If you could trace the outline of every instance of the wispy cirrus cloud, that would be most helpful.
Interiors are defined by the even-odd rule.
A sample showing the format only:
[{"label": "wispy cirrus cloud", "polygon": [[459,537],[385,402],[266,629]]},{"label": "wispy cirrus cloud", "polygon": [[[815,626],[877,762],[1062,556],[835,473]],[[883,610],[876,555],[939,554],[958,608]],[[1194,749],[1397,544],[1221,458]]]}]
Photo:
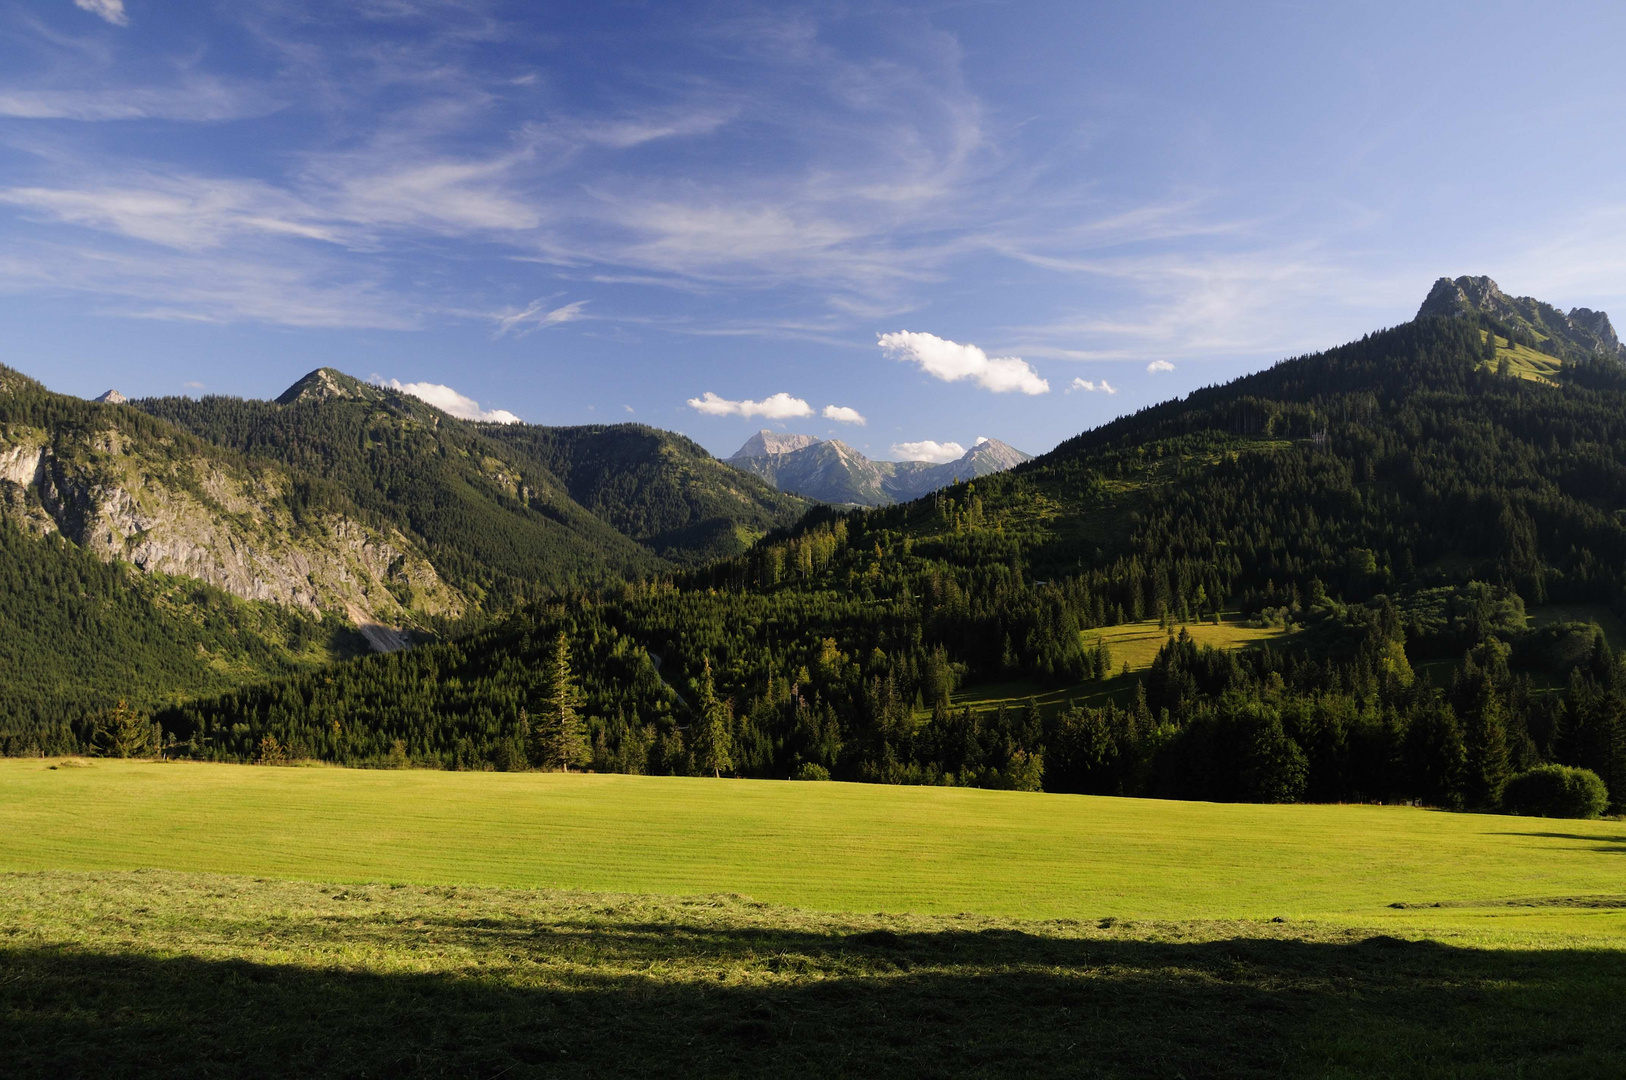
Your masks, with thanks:
[{"label": "wispy cirrus cloud", "polygon": [[115,89],[0,89],[0,116],[22,119],[94,121],[162,120],[196,122],[212,122],[263,117],[282,107],[282,103],[267,91],[211,77],[190,77],[171,87],[138,86]]},{"label": "wispy cirrus cloud", "polygon": [[582,313],[588,301],[576,301],[551,309],[547,309],[547,301],[539,298],[519,311],[494,316],[498,324],[497,336],[502,336],[512,333],[516,336],[524,336],[537,330],[578,320],[584,317]]},{"label": "wispy cirrus cloud", "polygon": [[190,252],[165,249],[138,251],[34,241],[12,245],[0,253],[0,291],[83,297],[89,310],[100,314],[164,321],[224,323],[246,320],[293,327],[413,330],[422,326],[421,315],[403,308],[396,295],[376,279],[342,271],[322,259],[259,260],[225,251]]},{"label": "wispy cirrus cloud", "polygon": [[1115,395],[1118,391],[1104,379],[1096,381],[1088,380],[1076,376],[1071,382],[1065,393],[1083,392],[1092,393],[1103,393],[1109,395]]},{"label": "wispy cirrus cloud", "polygon": [[73,0],[75,7],[98,16],[108,22],[120,26],[128,25],[128,18],[124,8],[123,0]]},{"label": "wispy cirrus cloud", "polygon": [[181,175],[169,176],[130,174],[119,185],[75,188],[23,187],[0,188],[0,203],[15,206],[34,218],[108,232],[169,247],[194,251],[223,245],[247,233],[340,243],[342,224],[284,191],[262,182]]}]

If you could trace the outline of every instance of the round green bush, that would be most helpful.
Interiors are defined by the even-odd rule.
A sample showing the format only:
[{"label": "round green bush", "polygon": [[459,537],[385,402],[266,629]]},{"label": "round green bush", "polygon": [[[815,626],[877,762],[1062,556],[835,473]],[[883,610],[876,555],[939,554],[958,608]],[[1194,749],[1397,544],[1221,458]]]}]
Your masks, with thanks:
[{"label": "round green bush", "polygon": [[827,781],[831,779],[830,773],[824,766],[814,763],[804,762],[793,771],[793,779],[801,781]]},{"label": "round green bush", "polygon": [[1562,818],[1595,818],[1601,815],[1609,804],[1608,793],[1602,780],[1591,770],[1558,765],[1543,765],[1519,774],[1510,779],[1504,787],[1502,802],[1505,809],[1523,815]]}]

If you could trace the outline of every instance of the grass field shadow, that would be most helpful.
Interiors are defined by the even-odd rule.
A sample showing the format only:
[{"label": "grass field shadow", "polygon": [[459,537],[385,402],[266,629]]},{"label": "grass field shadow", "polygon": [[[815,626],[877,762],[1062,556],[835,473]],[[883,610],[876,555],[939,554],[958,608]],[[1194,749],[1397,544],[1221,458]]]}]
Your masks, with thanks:
[{"label": "grass field shadow", "polygon": [[1595,852],[1613,854],[1626,854],[1626,836],[1594,835],[1548,831],[1501,831],[1488,835],[1531,837],[1568,840],[1607,845],[1592,848]]},{"label": "grass field shadow", "polygon": [[[484,918],[354,922],[344,927],[346,949],[367,956],[370,930],[424,953],[470,958],[448,970],[382,973],[354,965],[313,966],[52,946],[0,948],[0,1052],[10,1076],[583,1076],[592,1075],[955,1076],[1619,1076],[1626,1043],[1618,1002],[1626,990],[1626,954],[1607,951],[1490,951],[1374,936],[1331,942],[1243,936],[1192,942],[1065,936],[1014,929],[802,931],[657,919],[607,925],[590,920]],[[290,923],[278,933],[328,941],[333,928]]]}]

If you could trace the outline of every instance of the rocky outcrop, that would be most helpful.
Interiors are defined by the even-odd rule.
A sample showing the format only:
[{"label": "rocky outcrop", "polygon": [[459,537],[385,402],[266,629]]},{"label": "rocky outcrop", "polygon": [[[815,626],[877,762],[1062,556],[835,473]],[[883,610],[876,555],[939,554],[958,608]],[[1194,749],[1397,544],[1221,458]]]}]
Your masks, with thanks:
[{"label": "rocky outcrop", "polygon": [[1626,360],[1626,353],[1606,313],[1583,308],[1574,308],[1567,314],[1550,304],[1528,297],[1512,297],[1503,292],[1494,280],[1484,276],[1466,276],[1455,279],[1439,278],[1418,310],[1417,317],[1477,318],[1484,314],[1504,327],[1525,335],[1537,347],[1561,358],[1584,358],[1600,354]]},{"label": "rocky outcrop", "polygon": [[92,400],[99,403],[116,404],[121,404],[125,403],[129,400],[116,389],[110,389]]},{"label": "rocky outcrop", "polygon": [[730,460],[737,458],[751,458],[790,453],[818,444],[821,440],[809,435],[775,433],[765,428],[750,438]]},{"label": "rocky outcrop", "polygon": [[1606,313],[1585,308],[1572,308],[1568,314],[1569,321],[1575,326],[1596,339],[1604,351],[1623,353],[1622,345]]},{"label": "rocky outcrop", "polygon": [[50,435],[45,430],[0,426],[0,511],[38,532],[56,532],[103,559],[123,561],[142,571],[195,578],[242,598],[320,611],[345,611],[359,623],[400,626],[424,615],[456,615],[464,604],[404,537],[338,514],[300,522],[284,499],[290,480],[278,470],[233,463],[205,454],[184,452],[173,444],[129,437],[110,417],[99,429]]},{"label": "rocky outcrop", "polygon": [[331,368],[320,368],[304,376],[275,399],[277,404],[286,405],[302,402],[318,402],[332,400],[354,400],[381,401],[386,395],[382,388],[369,384]]}]

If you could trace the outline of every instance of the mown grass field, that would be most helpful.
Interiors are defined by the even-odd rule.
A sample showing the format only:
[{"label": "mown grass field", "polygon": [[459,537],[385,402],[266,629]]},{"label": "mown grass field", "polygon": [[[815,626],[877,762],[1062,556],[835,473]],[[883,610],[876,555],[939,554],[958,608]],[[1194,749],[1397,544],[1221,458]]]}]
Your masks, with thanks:
[{"label": "mown grass field", "polygon": [[1374,807],[1216,805],[963,790],[611,776],[389,772],[99,761],[76,767],[0,760],[0,1055],[9,1075],[674,1076],[1611,1076],[1625,1063],[1626,826]]},{"label": "mown grass field", "polygon": [[[1626,893],[1626,828],[1619,822],[1563,822],[1392,807],[1211,804],[940,788],[592,775],[364,771],[98,760],[75,769],[15,758],[0,763],[0,871],[159,869],[311,880],[570,889],[668,895],[739,893],[761,901],[825,911],[972,913],[1012,918],[1295,918],[1442,930],[1479,923],[1515,939],[1523,932],[1615,933],[1623,924],[1616,911],[1505,907],[1504,900]],[[1484,909],[1389,907],[1484,900]]]}]

